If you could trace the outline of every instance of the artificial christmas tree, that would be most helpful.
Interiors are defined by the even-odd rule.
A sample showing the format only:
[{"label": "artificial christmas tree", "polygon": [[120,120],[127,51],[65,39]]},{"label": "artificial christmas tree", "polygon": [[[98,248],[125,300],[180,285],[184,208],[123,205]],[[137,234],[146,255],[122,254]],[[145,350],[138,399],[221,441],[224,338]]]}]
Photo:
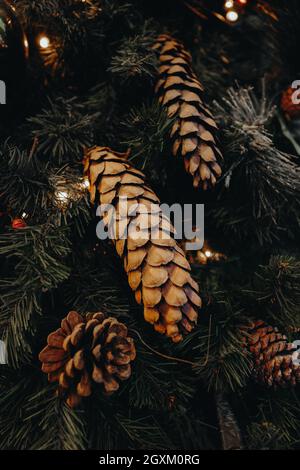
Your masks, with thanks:
[{"label": "artificial christmas tree", "polygon": [[[7,16],[0,15],[0,60],[0,81],[9,80],[10,69],[1,67],[3,58],[13,58],[16,99],[1,106],[0,145],[0,344],[0,381],[0,448],[6,450],[96,450],[95,454],[78,453],[75,461],[115,450],[169,453],[180,449],[180,456],[209,449],[299,449],[300,425],[298,345],[300,322],[300,260],[299,256],[300,214],[299,151],[296,109],[290,103],[290,88],[299,75],[300,6],[298,0],[250,0],[245,4],[220,0],[165,0],[159,3],[142,0],[11,0]],[[25,63],[27,72],[26,93],[22,92]],[[29,58],[23,40],[23,30],[28,41]],[[122,212],[126,197],[130,211]],[[182,216],[175,223],[175,207]],[[282,101],[282,90],[289,91]]]}]

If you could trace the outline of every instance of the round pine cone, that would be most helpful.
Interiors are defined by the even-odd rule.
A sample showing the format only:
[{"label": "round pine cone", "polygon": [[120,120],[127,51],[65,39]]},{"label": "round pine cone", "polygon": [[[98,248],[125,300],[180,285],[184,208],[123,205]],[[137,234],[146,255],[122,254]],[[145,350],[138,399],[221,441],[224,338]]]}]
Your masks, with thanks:
[{"label": "round pine cone", "polygon": [[133,339],[128,337],[127,327],[113,318],[106,318],[102,313],[88,314],[85,318],[76,312],[72,311],[62,320],[60,328],[49,335],[47,341],[48,345],[40,353],[39,358],[42,363],[42,371],[48,374],[49,382],[59,382],[58,393],[65,397],[68,404],[72,408],[78,405],[82,397],[88,397],[100,384],[105,394],[111,394],[119,389],[119,380],[127,380],[131,374],[131,367],[130,362],[135,359],[136,353]]},{"label": "round pine cone", "polygon": [[293,95],[296,91],[293,87],[289,87],[282,93],[281,102],[281,108],[285,115],[291,119],[299,118],[300,116],[300,104],[294,103],[292,99]]},{"label": "round pine cone", "polygon": [[286,336],[280,333],[277,328],[267,325],[262,321],[257,321],[252,323],[247,327],[245,340],[249,351],[254,359],[253,372],[253,376],[255,380],[268,386],[281,387],[285,387],[289,385],[296,385],[300,380],[300,367],[298,363],[298,354],[297,347],[293,344],[288,342]]}]

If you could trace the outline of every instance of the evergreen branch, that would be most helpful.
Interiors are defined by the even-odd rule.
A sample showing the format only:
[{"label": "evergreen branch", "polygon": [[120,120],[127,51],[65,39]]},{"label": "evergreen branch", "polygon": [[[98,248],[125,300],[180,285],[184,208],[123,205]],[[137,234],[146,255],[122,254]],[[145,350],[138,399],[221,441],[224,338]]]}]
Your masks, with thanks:
[{"label": "evergreen branch", "polygon": [[267,311],[267,315],[275,322],[276,326],[281,324],[285,329],[287,326],[299,326],[300,322],[299,312],[300,298],[300,261],[294,257],[278,255],[271,257],[268,264],[260,266],[259,270],[255,273],[253,290],[249,294],[259,303],[259,308]]},{"label": "evergreen branch", "polygon": [[33,126],[32,136],[38,139],[38,151],[47,156],[53,161],[59,164],[69,161],[77,161],[81,158],[84,147],[93,145],[93,131],[92,126],[100,113],[88,114],[84,112],[83,105],[77,102],[75,98],[70,99],[58,98],[54,101],[49,100],[49,107],[36,116],[28,119],[29,124]]},{"label": "evergreen branch", "polygon": [[[288,217],[292,217],[292,212],[298,208],[300,199],[300,187],[297,163],[293,156],[285,153],[275,147],[273,134],[268,130],[274,115],[274,107],[268,102],[263,88],[262,98],[257,98],[250,88],[240,88],[236,90],[230,89],[222,104],[217,106],[219,113],[219,118],[223,123],[225,137],[227,138],[226,163],[228,168],[223,179],[225,190],[228,194],[229,204],[233,208],[228,207],[228,217],[232,226],[234,222],[233,216],[239,222],[239,213],[247,221],[247,225],[251,225],[251,217],[255,224],[253,227],[260,242],[275,238],[283,228],[288,226]],[[223,209],[217,209],[215,215]],[[247,217],[245,207],[249,211]],[[245,185],[240,186],[243,180]]]},{"label": "evergreen branch", "polygon": [[191,364],[192,363],[162,354],[158,356],[166,358],[163,362],[157,357],[156,359],[157,352],[151,354],[143,348],[139,348],[133,376],[128,386],[129,390],[130,404],[135,408],[141,409],[160,410],[167,409],[171,398],[175,393],[176,397],[176,408],[185,407],[194,394],[193,379],[190,375],[188,370],[180,366],[181,363]]},{"label": "evergreen branch", "polygon": [[41,432],[31,444],[29,449],[34,450],[85,450],[87,446],[85,424],[80,411],[74,411],[57,397],[53,396],[49,396],[49,392],[54,392],[48,387],[44,390],[43,395],[30,397],[26,412],[27,410],[26,422],[30,422],[34,418]]},{"label": "evergreen branch", "polygon": [[[27,290],[26,293],[20,289],[9,291],[1,295],[1,313],[0,320],[1,336],[7,348],[7,361],[10,366],[16,369],[23,364],[29,363],[32,358],[32,352],[30,343],[36,332],[34,324],[34,317],[41,314],[41,297],[40,292]],[[3,290],[3,287],[7,287],[7,283],[1,282],[0,290]]]},{"label": "evergreen branch", "polygon": [[134,77],[140,77],[153,78],[157,72],[157,57],[152,47],[156,37],[156,32],[153,23],[146,21],[142,28],[141,32],[135,36],[124,39],[119,49],[113,57],[112,56],[111,64],[108,70],[114,74],[119,75],[122,81],[126,81]]},{"label": "evergreen branch", "polygon": [[247,432],[246,436],[247,444],[247,448],[250,450],[285,450],[292,449],[298,441],[294,439],[292,440],[277,426],[270,422],[264,421],[259,423],[253,423],[247,427]]},{"label": "evergreen branch", "polygon": [[50,226],[38,226],[10,232],[0,235],[0,256],[6,259],[6,270],[9,265],[11,274],[9,278],[3,278],[0,282],[1,304],[1,313],[0,317],[1,335],[6,342],[8,355],[8,363],[16,369],[21,364],[29,361],[31,350],[30,342],[35,332],[34,321],[36,316],[42,314],[42,293],[54,289],[68,278],[70,272],[65,260],[69,253],[69,245],[65,230],[58,230]]},{"label": "evergreen branch", "polygon": [[132,151],[130,158],[134,163],[138,167],[145,171],[154,184],[159,182],[159,185],[165,185],[170,175],[170,167],[168,158],[168,138],[173,120],[169,119],[164,110],[155,102],[149,105],[144,104],[139,108],[133,108],[123,120],[121,123],[122,127],[123,141],[122,143],[129,147]]},{"label": "evergreen branch", "polygon": [[300,418],[300,405],[299,400],[295,391],[288,391],[284,390],[279,392],[270,391],[264,395],[257,397],[258,407],[259,411],[258,416],[258,421],[263,421],[268,423],[272,423],[275,427],[281,431],[281,442],[284,441],[290,444],[295,443],[295,439],[299,444],[300,438],[299,434]]},{"label": "evergreen branch", "polygon": [[[245,385],[250,375],[252,365],[251,360],[247,351],[243,346],[244,340],[239,325],[246,324],[249,319],[245,318],[244,312],[236,307],[225,295],[222,300],[220,292],[213,305],[214,311],[213,321],[210,329],[204,326],[191,338],[192,344],[196,340],[194,348],[198,364],[194,369],[196,374],[202,379],[208,390],[213,390],[217,392],[235,391]],[[209,353],[207,358],[207,348],[208,340],[210,344]]]},{"label": "evergreen branch", "polygon": [[22,151],[16,146],[7,141],[2,146],[0,150],[0,158],[2,169],[0,177],[0,192],[3,203],[8,209],[19,217],[24,213],[36,217],[38,221],[42,211],[46,209],[48,202],[48,197],[49,185],[46,177],[47,165],[43,168],[36,158],[28,156],[27,151]]},{"label": "evergreen branch", "polygon": [[19,371],[14,371],[6,366],[0,366],[0,424],[1,448],[8,450],[82,450],[86,448],[85,427],[79,412],[72,410],[58,398],[54,394],[54,388],[48,385],[44,386],[42,374],[35,369],[26,369]]},{"label": "evergreen branch", "polygon": [[141,417],[139,412],[135,412],[135,410],[128,410],[128,404],[124,403],[122,408],[120,401],[103,399],[101,396],[98,396],[87,405],[87,409],[89,437],[89,448],[103,450],[120,449],[154,449],[173,448],[172,444],[169,439],[160,423],[152,416],[144,415]]},{"label": "evergreen branch", "polygon": [[151,416],[145,416],[141,418],[132,419],[132,417],[128,418],[117,414],[116,419],[123,430],[128,436],[133,445],[141,449],[153,449],[157,450],[161,449],[173,449],[174,447],[169,438],[162,428],[158,421]]}]

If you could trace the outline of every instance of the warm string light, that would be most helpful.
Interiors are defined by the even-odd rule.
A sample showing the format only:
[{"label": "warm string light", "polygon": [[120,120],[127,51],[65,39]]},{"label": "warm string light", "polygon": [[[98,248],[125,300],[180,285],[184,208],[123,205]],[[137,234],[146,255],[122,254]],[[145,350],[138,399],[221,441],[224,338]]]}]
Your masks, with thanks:
[{"label": "warm string light", "polygon": [[182,246],[187,255],[188,258],[191,264],[196,265],[203,265],[212,264],[227,260],[227,256],[225,254],[215,250],[211,248],[211,247],[207,241],[204,241],[202,248],[194,251],[189,251],[187,248],[187,243],[193,242],[194,243],[199,243],[199,246],[201,246],[201,241],[199,237],[195,236],[192,240],[185,240],[182,242]]},{"label": "warm string light", "polygon": [[55,198],[57,206],[61,208],[65,208],[68,207],[69,203],[70,197],[69,193],[67,191],[57,190],[55,193]]},{"label": "warm string light", "polygon": [[38,42],[41,49],[45,49],[49,48],[50,44],[50,39],[46,35],[42,35],[38,38]]},{"label": "warm string light", "polygon": [[238,20],[239,16],[239,14],[234,10],[229,10],[226,14],[226,19],[231,22],[236,22]]},{"label": "warm string light", "polygon": [[84,177],[82,183],[81,182],[82,189],[90,189],[90,182],[88,177]]},{"label": "warm string light", "polygon": [[28,58],[29,54],[29,44],[28,40],[26,36],[24,36],[23,44],[24,44],[26,58]]},{"label": "warm string light", "polygon": [[54,74],[57,70],[58,60],[58,50],[60,49],[61,45],[59,42],[57,37],[53,37],[48,36],[46,32],[43,32],[37,36],[36,42],[43,60],[45,67]]},{"label": "warm string light", "polygon": [[190,254],[190,262],[193,264],[198,264],[205,265],[209,263],[215,263],[223,261],[225,261],[227,258],[225,254],[215,251],[214,251],[206,246],[207,244],[205,243],[203,248],[194,253],[192,251]]},{"label": "warm string light", "polygon": [[233,23],[237,22],[239,18],[239,15],[241,8],[246,6],[248,2],[248,0],[226,0],[224,4],[224,9],[226,10],[226,14],[225,14],[227,22]]},{"label": "warm string light", "polygon": [[62,210],[66,210],[72,202],[75,202],[81,199],[82,196],[88,191],[90,187],[90,183],[88,177],[84,177],[79,183],[74,184],[70,184],[70,189],[62,188],[61,186],[56,189],[54,196],[56,206]]}]

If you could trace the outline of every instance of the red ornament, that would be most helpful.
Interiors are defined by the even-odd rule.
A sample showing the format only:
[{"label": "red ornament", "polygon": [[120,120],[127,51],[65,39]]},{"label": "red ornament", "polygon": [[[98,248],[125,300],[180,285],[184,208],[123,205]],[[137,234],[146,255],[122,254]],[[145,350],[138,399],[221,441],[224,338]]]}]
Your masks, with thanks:
[{"label": "red ornament", "polygon": [[12,225],[11,225],[13,229],[19,229],[27,227],[27,226],[26,222],[22,219],[21,218],[17,218],[12,221]]},{"label": "red ornament", "polygon": [[285,115],[291,119],[294,119],[300,117],[300,103],[297,104],[296,100],[294,99],[295,95],[296,92],[299,98],[299,93],[294,87],[293,89],[290,85],[282,94],[281,101],[281,108]]}]

